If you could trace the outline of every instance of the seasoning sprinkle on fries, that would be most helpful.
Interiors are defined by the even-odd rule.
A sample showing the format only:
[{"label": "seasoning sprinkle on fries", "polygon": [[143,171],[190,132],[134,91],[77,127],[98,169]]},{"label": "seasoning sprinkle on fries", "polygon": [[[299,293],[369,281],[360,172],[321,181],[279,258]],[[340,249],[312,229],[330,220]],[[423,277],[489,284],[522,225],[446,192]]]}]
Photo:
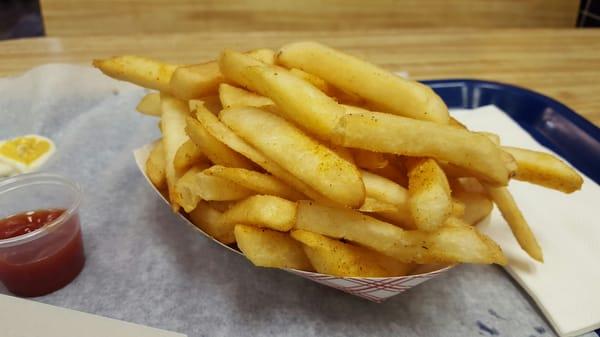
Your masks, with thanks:
[{"label": "seasoning sprinkle on fries", "polygon": [[366,61],[314,42],[298,42],[283,46],[280,50],[260,49],[248,52],[224,51],[214,59],[199,64],[177,65],[137,56],[129,55],[94,61],[93,65],[109,76],[155,90],[142,98],[137,108],[140,113],[160,118],[162,138],[156,141],[146,164],[146,173],[152,183],[168,197],[174,211],[183,212],[198,228],[225,244],[234,244],[256,267],[291,268],[342,277],[387,277],[408,275],[421,264],[492,263],[503,265],[508,262],[500,247],[490,238],[478,231],[476,224],[488,215],[496,204],[522,248],[535,260],[543,262],[543,253],[533,231],[507,188],[511,178],[569,193],[579,190],[583,181],[579,173],[551,154],[512,147],[503,147],[497,135],[485,132],[473,132],[449,116],[447,107],[435,92],[421,83],[400,78]]}]

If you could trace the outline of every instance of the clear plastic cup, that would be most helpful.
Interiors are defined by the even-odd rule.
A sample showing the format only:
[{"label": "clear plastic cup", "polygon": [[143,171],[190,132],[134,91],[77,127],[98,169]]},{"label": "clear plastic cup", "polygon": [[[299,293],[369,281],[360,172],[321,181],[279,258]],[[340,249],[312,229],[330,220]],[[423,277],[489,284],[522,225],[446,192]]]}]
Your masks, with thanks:
[{"label": "clear plastic cup", "polygon": [[62,214],[42,227],[22,235],[0,240],[0,280],[10,292],[19,296],[28,297],[45,295],[63,287],[70,283],[81,271],[85,263],[85,258],[78,211],[81,200],[81,192],[77,184],[61,176],[43,173],[31,173],[0,180],[0,220],[25,212],[47,210],[61,210]]}]

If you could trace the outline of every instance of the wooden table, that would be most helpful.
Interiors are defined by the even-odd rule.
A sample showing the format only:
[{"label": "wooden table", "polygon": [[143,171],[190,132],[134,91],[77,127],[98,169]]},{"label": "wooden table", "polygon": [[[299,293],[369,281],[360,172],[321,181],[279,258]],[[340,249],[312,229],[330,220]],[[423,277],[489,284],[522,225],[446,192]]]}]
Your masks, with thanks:
[{"label": "wooden table", "polygon": [[78,37],[26,39],[0,42],[0,76],[15,75],[42,64],[54,62],[89,64],[92,59],[127,53],[144,55],[182,63],[198,62],[215,58],[224,47],[242,50],[260,47],[277,47],[286,42],[309,39],[317,40],[365,58],[391,70],[406,70],[415,79],[456,78],[477,78],[511,83],[538,91],[561,101],[594,123],[600,126],[600,30],[552,29],[516,30],[454,30],[450,31],[428,30],[381,30],[366,32],[308,32],[296,31],[292,32],[190,33],[159,35]]}]

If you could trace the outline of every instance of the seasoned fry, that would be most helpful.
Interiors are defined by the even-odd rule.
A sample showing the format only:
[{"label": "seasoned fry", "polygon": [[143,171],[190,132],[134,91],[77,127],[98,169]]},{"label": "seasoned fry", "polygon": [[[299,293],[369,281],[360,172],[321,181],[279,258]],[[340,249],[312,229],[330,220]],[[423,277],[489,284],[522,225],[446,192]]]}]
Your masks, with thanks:
[{"label": "seasoned fry", "polygon": [[398,227],[349,209],[326,207],[313,202],[299,201],[295,229],[302,229],[335,238],[348,240],[377,251],[402,262],[411,263],[453,263],[460,262],[489,264],[494,263],[505,265],[506,260],[499,246],[486,236],[480,233],[470,226],[442,227],[435,231],[431,232],[416,230],[406,231]]},{"label": "seasoned fry", "polygon": [[178,212],[179,206],[177,200],[175,189],[175,185],[180,176],[176,171],[174,165],[174,159],[176,154],[179,149],[189,138],[185,132],[185,118],[188,114],[188,108],[184,102],[165,94],[161,96],[161,107],[162,111],[161,120],[161,128],[163,135],[163,142],[165,153],[166,166],[165,167],[166,177],[169,193],[169,198],[174,212]]},{"label": "seasoned fry", "polygon": [[166,163],[165,154],[162,138],[161,140],[156,141],[150,153],[146,162],[146,173],[148,177],[153,184],[157,189],[162,190],[167,187],[165,172]]},{"label": "seasoned fry", "polygon": [[414,222],[410,214],[409,203],[409,198],[407,189],[388,179],[365,170],[361,170],[363,181],[365,185],[366,194],[368,198],[372,198],[385,203],[388,203],[395,206],[397,210],[386,210],[376,211],[377,215],[397,225],[407,229],[416,229]]},{"label": "seasoned fry", "polygon": [[257,107],[261,107],[275,104],[272,100],[264,96],[259,95],[249,91],[224,83],[219,86],[219,97],[223,108],[245,107],[246,106]]},{"label": "seasoned fry", "polygon": [[355,162],[358,167],[365,169],[381,169],[388,166],[389,162],[383,153],[374,152],[366,150],[358,149],[353,149],[352,151]]},{"label": "seasoned fry", "polygon": [[377,253],[365,248],[331,239],[319,234],[303,230],[296,230],[291,233],[292,238],[300,242],[304,245],[304,250],[315,270],[320,273],[330,275],[345,277],[388,277],[405,275],[412,269],[412,265],[400,262],[381,254]]},{"label": "seasoned fry", "polygon": [[[220,115],[221,120],[244,139],[275,162],[321,194],[332,200],[351,207],[360,207],[364,201],[365,196],[364,187],[360,173],[354,165],[341,158],[334,152],[310,138],[284,119],[259,109],[250,107],[223,110]],[[256,130],[268,130],[268,132],[256,132]]]},{"label": "seasoned fry", "polygon": [[224,76],[220,73],[217,61],[213,61],[205,63],[179,67],[175,70],[169,84],[171,93],[177,97],[184,100],[188,100],[216,94],[219,84],[224,83]]},{"label": "seasoned fry", "polygon": [[221,212],[220,212],[209,205],[204,201],[199,201],[195,209],[192,210],[189,214],[190,221],[197,227],[215,239],[225,244],[231,244],[235,242],[235,239],[233,231],[224,229],[218,222],[221,216]]},{"label": "seasoned fry", "polygon": [[390,203],[385,202],[371,197],[366,197],[364,202],[359,209],[359,211],[367,213],[384,212],[399,212],[398,207]]},{"label": "seasoned fry", "polygon": [[295,190],[271,175],[241,168],[225,167],[226,166],[215,165],[204,171],[205,174],[216,176],[226,179],[246,188],[254,191],[258,194],[272,195],[295,201],[307,198]]},{"label": "seasoned fry", "polygon": [[280,110],[281,115],[299,125],[303,128],[325,140],[329,138],[340,117],[344,115],[344,108],[324,93],[306,81],[298,78],[284,69],[267,65],[243,54],[231,51],[224,51],[221,56],[219,61],[221,72],[230,80],[261,95],[268,97],[274,101]]},{"label": "seasoned fry", "polygon": [[176,174],[180,176],[186,172],[193,166],[199,163],[204,162],[208,162],[208,158],[204,154],[196,145],[192,140],[188,140],[180,146],[175,155],[173,164],[175,169]]},{"label": "seasoned fry", "polygon": [[[219,85],[225,82],[225,77],[220,73],[218,61],[211,61],[206,63],[177,67],[174,72],[169,83],[170,91],[173,95],[181,99],[186,100],[194,99],[217,94]],[[254,51],[248,52],[247,55],[265,63],[274,64],[274,51],[267,49],[260,49]]]},{"label": "seasoned fry", "polygon": [[103,60],[94,60],[93,65],[107,75],[116,79],[133,83],[149,89],[154,89],[166,93],[170,92],[169,82],[173,73],[178,66],[177,65],[169,64],[143,57],[130,55],[125,55]]},{"label": "seasoned fry", "polygon": [[379,175],[388,179],[404,187],[408,187],[408,179],[406,170],[403,165],[400,165],[391,159],[397,160],[399,158],[394,158],[390,159],[390,157],[395,155],[388,155],[388,165],[378,169],[370,169],[369,171],[375,174]]},{"label": "seasoned fry", "polygon": [[360,96],[377,105],[384,111],[413,118],[447,124],[449,119],[448,110],[442,99],[428,87],[417,82],[401,78],[372,64],[315,42],[298,42],[283,46],[277,53],[276,62],[291,68],[298,68],[321,78],[337,87]]},{"label": "seasoned fry", "polygon": [[256,195],[247,198],[239,202],[224,213],[218,221],[224,227],[230,227],[232,232],[236,224],[244,224],[273,229],[274,230],[285,232],[289,231],[294,226],[296,215],[296,203],[275,196],[261,195]]},{"label": "seasoned fry", "polygon": [[254,194],[253,192],[226,179],[208,175],[203,172],[206,166],[198,166],[191,169],[178,180],[174,190],[176,191],[175,198],[178,204],[182,206],[187,213],[195,208],[200,200],[215,200],[219,201],[236,200],[242,199]]},{"label": "seasoned fry", "polygon": [[451,184],[453,198],[464,205],[464,214],[460,216],[453,214],[453,216],[460,218],[468,224],[473,225],[478,223],[491,213],[494,205],[480,185],[481,189],[472,185],[468,186],[469,182],[467,181],[463,183],[456,181]]},{"label": "seasoned fry", "polygon": [[518,167],[514,179],[525,181],[564,192],[565,193],[571,193],[580,189],[583,183],[582,177],[573,169],[556,157],[550,154],[535,151],[512,147],[503,147],[503,149],[512,155],[516,160]]},{"label": "seasoned fry", "polygon": [[505,187],[499,187],[485,186],[487,192],[497,206],[510,228],[522,249],[530,256],[534,259],[540,262],[543,262],[543,254],[535,236],[514,200],[508,189]]},{"label": "seasoned fry", "polygon": [[510,173],[505,164],[502,150],[490,141],[487,137],[454,127],[387,114],[368,111],[360,108],[353,107],[352,112],[343,116],[335,129],[336,136],[331,140],[335,144],[369,150],[377,152],[384,152],[417,157],[431,157],[458,165],[476,172],[487,181],[496,185],[507,185]]},{"label": "seasoned fry", "polygon": [[409,199],[409,208],[416,227],[419,229],[429,231],[439,228],[451,214],[453,208],[450,188],[446,176],[435,160],[428,158],[406,158],[405,163],[408,169],[409,189],[408,187]]},{"label": "seasoned fry", "polygon": [[190,138],[198,147],[213,163],[230,167],[251,169],[255,166],[244,157],[232,150],[214,137],[196,120],[188,116],[186,119],[186,131]]},{"label": "seasoned fry", "polygon": [[289,234],[267,229],[244,225],[237,225],[234,232],[238,247],[244,254],[255,266],[277,268],[289,268],[308,271],[314,270],[305,254],[301,244],[289,236]]},{"label": "seasoned fry", "polygon": [[327,202],[326,198],[321,195],[306,184],[292,175],[280,166],[266,157],[251,146],[233,132],[226,126],[219,121],[216,116],[204,109],[198,109],[196,115],[199,121],[211,135],[235,151],[243,155],[262,167],[267,171],[307,196],[314,200],[318,200],[322,202]]},{"label": "seasoned fry", "polygon": [[161,112],[160,93],[153,92],[155,93],[150,93],[145,95],[135,108],[140,113],[152,116],[159,116],[160,118]]}]

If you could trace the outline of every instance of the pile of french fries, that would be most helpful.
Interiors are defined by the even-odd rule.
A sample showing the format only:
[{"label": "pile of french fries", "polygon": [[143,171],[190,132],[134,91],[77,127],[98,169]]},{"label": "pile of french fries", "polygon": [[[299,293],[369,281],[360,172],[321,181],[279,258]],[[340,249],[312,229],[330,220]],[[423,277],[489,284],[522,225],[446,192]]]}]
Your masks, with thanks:
[{"label": "pile of french fries", "polygon": [[447,106],[430,88],[418,82],[400,78],[372,64],[315,42],[299,42],[286,45],[277,51],[261,49],[243,53],[225,49],[215,62],[180,66],[136,56],[121,56],[93,62],[106,75],[158,91],[145,95],[136,109],[142,113],[159,117],[162,138],[156,142],[146,164],[147,175],[155,186],[167,195],[174,211],[183,211],[196,226],[223,243],[236,245],[254,265],[263,267],[290,268],[337,276],[368,277],[386,277],[408,275],[418,264],[493,263],[503,265],[508,262],[500,247],[490,238],[478,231],[475,225],[488,215],[496,204],[521,247],[535,260],[543,261],[542,249],[506,186],[512,178],[570,193],[581,188],[582,179],[574,170],[552,155],[529,150],[501,146],[497,135],[471,131],[449,116]]}]

